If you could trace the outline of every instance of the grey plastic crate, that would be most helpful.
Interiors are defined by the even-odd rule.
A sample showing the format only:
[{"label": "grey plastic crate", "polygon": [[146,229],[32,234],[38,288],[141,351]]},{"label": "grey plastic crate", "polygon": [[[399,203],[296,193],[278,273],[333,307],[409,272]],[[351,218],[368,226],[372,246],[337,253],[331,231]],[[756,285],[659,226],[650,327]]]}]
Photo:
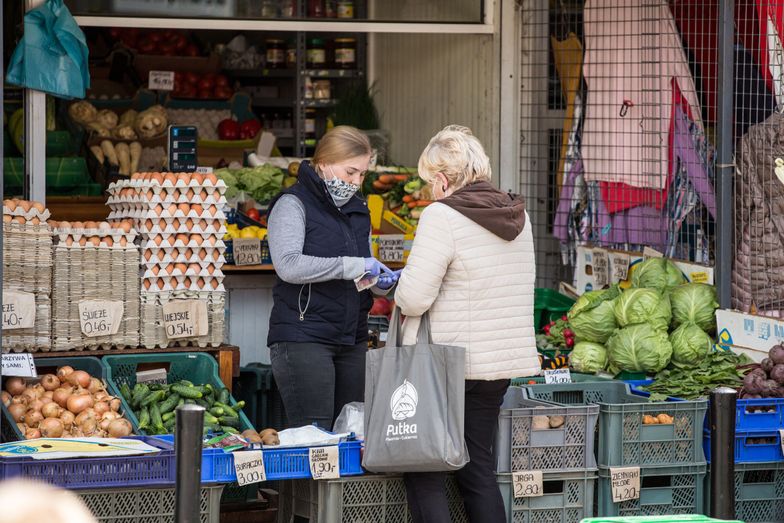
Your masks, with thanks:
[{"label": "grey plastic crate", "polygon": [[[523,389],[517,387],[509,387],[500,410],[498,431],[495,442],[496,467],[497,473],[506,473],[531,470],[540,470],[552,472],[591,469],[596,469],[596,459],[594,453],[594,436],[599,414],[599,405],[573,406],[558,406],[525,398]],[[564,416],[564,423],[561,427],[542,430],[534,430],[533,425],[534,416]]]},{"label": "grey plastic crate", "polygon": [[[758,463],[735,463],[735,510],[737,519],[746,523],[779,523],[784,521],[784,462],[762,462]],[[706,507],[709,507],[710,497],[710,469],[705,479]]]},{"label": "grey plastic crate", "polygon": [[[102,523],[127,523],[134,522],[157,523],[175,523],[174,513],[175,499],[175,488],[117,488],[76,491],[98,521]],[[220,502],[223,485],[202,487],[200,503],[200,523],[220,523]]]},{"label": "grey plastic crate", "polygon": [[582,519],[594,516],[594,495],[597,479],[597,473],[595,469],[578,472],[562,473],[543,473],[543,483],[544,495],[536,497],[514,498],[513,486],[511,474],[498,474],[498,481],[504,501],[508,522],[523,523],[553,522],[560,523],[579,523]]}]

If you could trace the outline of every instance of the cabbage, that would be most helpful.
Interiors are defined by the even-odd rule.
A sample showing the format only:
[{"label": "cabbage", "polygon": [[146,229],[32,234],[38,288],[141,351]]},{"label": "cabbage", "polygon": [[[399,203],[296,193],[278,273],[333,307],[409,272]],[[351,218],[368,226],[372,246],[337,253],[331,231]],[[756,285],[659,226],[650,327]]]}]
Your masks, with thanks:
[{"label": "cabbage", "polygon": [[600,343],[604,343],[617,327],[613,308],[614,300],[620,293],[617,286],[608,289],[586,292],[577,300],[568,313],[569,326],[574,333],[577,340]]},{"label": "cabbage", "polygon": [[569,356],[570,364],[576,371],[586,373],[595,373],[603,370],[607,365],[607,349],[602,345],[597,343],[587,342],[577,342]]},{"label": "cabbage", "polygon": [[676,326],[690,322],[695,324],[705,331],[709,332],[715,330],[715,311],[717,307],[715,288],[710,285],[695,283],[690,283],[670,290],[670,295],[673,317],[673,322]]},{"label": "cabbage", "polygon": [[673,350],[666,333],[647,324],[643,323],[626,327],[615,332],[607,342],[608,359],[611,367],[620,371],[643,372],[650,374],[657,373],[662,370],[669,364]]},{"label": "cabbage", "polygon": [[618,324],[622,327],[637,324],[646,323],[657,329],[667,330],[672,316],[669,297],[651,289],[633,288],[627,290],[616,299],[614,305],[614,313]]},{"label": "cabbage", "polygon": [[675,362],[686,364],[697,364],[710,352],[712,344],[711,338],[698,326],[692,323],[684,323],[670,334],[669,340],[672,346],[672,357]]},{"label": "cabbage", "polygon": [[680,269],[670,261],[664,258],[651,258],[639,264],[634,270],[632,277],[632,286],[638,288],[649,288],[664,291],[669,288],[677,286],[685,283],[685,279]]}]

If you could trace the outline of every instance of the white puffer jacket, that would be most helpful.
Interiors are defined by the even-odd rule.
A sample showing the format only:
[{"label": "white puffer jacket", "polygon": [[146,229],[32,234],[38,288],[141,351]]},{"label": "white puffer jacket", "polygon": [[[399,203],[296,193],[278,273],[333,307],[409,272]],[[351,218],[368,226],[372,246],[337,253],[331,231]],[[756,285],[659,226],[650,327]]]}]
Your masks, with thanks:
[{"label": "white puffer jacket", "polygon": [[533,318],[535,274],[535,262],[531,224],[527,212],[524,229],[515,240],[507,242],[447,205],[435,203],[426,208],[421,217],[413,247],[395,293],[396,303],[407,317],[403,330],[403,344],[414,344],[421,316],[429,310],[433,343],[460,346],[466,348],[466,380],[493,380],[532,376],[541,371],[537,354]]}]

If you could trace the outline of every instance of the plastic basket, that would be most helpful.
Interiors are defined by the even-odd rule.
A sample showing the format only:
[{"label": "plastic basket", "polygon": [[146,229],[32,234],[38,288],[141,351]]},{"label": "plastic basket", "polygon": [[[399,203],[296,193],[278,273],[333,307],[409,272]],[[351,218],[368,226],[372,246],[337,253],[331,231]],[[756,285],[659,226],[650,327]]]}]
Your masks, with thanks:
[{"label": "plastic basket", "polygon": [[784,427],[784,399],[778,398],[764,398],[760,399],[739,399],[736,403],[736,432],[751,431],[761,431],[778,430]]},{"label": "plastic basket", "polygon": [[[599,376],[592,374],[586,374],[571,372],[570,375],[573,383],[600,382],[609,382],[614,381],[612,378]],[[545,384],[545,380],[544,376],[533,376],[527,377],[515,378],[511,380],[511,386],[522,387],[531,385],[530,381],[534,381],[536,385]]]},{"label": "plastic basket", "polygon": [[[735,490],[735,516],[740,520],[746,523],[776,523],[784,521],[784,462],[741,464],[735,466],[734,478]],[[705,481],[706,487],[706,498],[709,498],[710,491],[709,484],[710,471]]]},{"label": "plastic basket", "polygon": [[274,374],[270,371],[272,366],[256,362],[251,363],[246,367],[250,368],[269,369],[271,386],[270,393],[267,397],[268,401],[267,408],[267,426],[262,428],[276,428],[277,430],[288,428],[288,422],[282,398],[274,378]]},{"label": "plastic basket", "polygon": [[[133,522],[156,523],[174,523],[175,493],[174,488],[136,488],[132,489],[122,488],[114,489],[86,490],[77,492],[89,509],[100,523],[129,523]],[[200,502],[200,523],[220,523],[220,502],[223,486],[216,486],[202,487]]]},{"label": "plastic basket", "polygon": [[[125,383],[132,388],[136,385],[136,373],[139,366],[158,366],[167,368],[167,378],[169,383],[185,379],[199,385],[211,384],[215,388],[225,387],[219,376],[217,363],[213,357],[207,354],[199,353],[170,353],[166,354],[134,355],[117,355],[105,356],[102,361],[106,371],[107,380],[116,388]],[[131,421],[135,431],[143,434],[146,432],[138,430],[138,420],[123,398],[122,399],[127,418]],[[241,430],[253,428],[244,412],[239,412]],[[237,404],[233,397],[229,401],[231,407]]]},{"label": "plastic basket", "polygon": [[233,381],[233,395],[238,399],[246,402],[245,411],[252,425],[260,429],[273,428],[280,430],[285,429],[285,413],[283,409],[282,399],[275,383],[270,364],[254,363],[240,368],[240,376]]},{"label": "plastic basket", "polygon": [[[528,398],[563,405],[581,405],[600,404],[598,460],[600,466],[677,466],[705,462],[702,444],[703,426],[708,400],[669,402],[648,402],[645,398],[632,394],[627,383],[614,382],[600,382],[529,386],[523,388]],[[657,416],[665,413],[674,418],[674,423],[663,425],[643,425],[643,415]]]},{"label": "plastic basket", "polygon": [[0,480],[21,477],[36,480],[71,489],[122,487],[160,485],[173,485],[176,475],[173,445],[156,439],[141,436],[137,438],[152,446],[161,449],[161,452],[151,455],[143,455],[99,458],[36,460],[31,457],[0,458]]},{"label": "plastic basket", "polygon": [[641,489],[639,499],[613,503],[609,468],[599,468],[598,513],[607,516],[656,516],[697,514],[703,512],[704,494],[704,481],[706,474],[706,464],[676,467],[661,467],[641,468]]},{"label": "plastic basket", "polygon": [[[780,433],[776,431],[774,432],[736,432],[735,436],[734,453],[734,459],[735,463],[750,463],[784,461],[784,455],[782,451]],[[703,442],[706,460],[709,464],[711,460],[711,435],[709,431],[705,431]]]},{"label": "plastic basket", "polygon": [[[522,388],[510,387],[506,393],[499,417],[499,424],[494,447],[496,455],[496,472],[506,473],[530,470],[557,471],[562,472],[579,469],[596,468],[596,460],[594,454],[594,437],[599,411],[598,405],[560,407],[524,398]],[[533,416],[564,416],[564,423],[561,427],[538,430],[533,429]]]},{"label": "plastic basket", "polygon": [[535,288],[534,311],[534,317],[535,329],[538,332],[548,323],[565,315],[571,308],[576,301],[554,290],[543,288]]},{"label": "plastic basket", "polygon": [[502,494],[507,515],[507,522],[549,522],[578,523],[584,519],[594,515],[593,501],[597,478],[596,469],[579,472],[565,473],[543,473],[543,486],[544,494],[538,497],[514,498],[513,484],[510,474],[498,474],[498,481]]},{"label": "plastic basket", "polygon": [[696,515],[684,515],[680,516],[676,515],[666,516],[640,516],[618,517],[602,517],[585,519],[580,523],[745,523],[741,521],[718,520],[702,515]]}]

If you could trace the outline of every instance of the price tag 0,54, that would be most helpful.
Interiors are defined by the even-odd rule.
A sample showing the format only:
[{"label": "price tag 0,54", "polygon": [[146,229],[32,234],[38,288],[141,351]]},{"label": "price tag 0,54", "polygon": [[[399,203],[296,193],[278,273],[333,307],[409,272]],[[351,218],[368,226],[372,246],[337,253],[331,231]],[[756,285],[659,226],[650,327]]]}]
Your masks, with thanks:
[{"label": "price tag 0,54", "polygon": [[339,450],[337,446],[331,446],[327,447],[311,447],[309,450],[309,461],[311,473],[314,480],[325,479],[336,479],[340,477],[339,464]]},{"label": "price tag 0,54", "polygon": [[623,468],[610,468],[612,497],[613,503],[619,503],[640,498],[640,490],[641,484],[639,467],[625,467]]},{"label": "price tag 0,54", "polygon": [[234,461],[234,467],[237,478],[237,483],[241,486],[266,481],[266,474],[262,451],[239,451],[232,454]]},{"label": "price tag 0,54", "polygon": [[515,499],[530,497],[539,497],[543,495],[543,475],[542,471],[528,471],[524,472],[517,472],[512,474],[513,490]]},{"label": "price tag 0,54", "polygon": [[571,375],[569,369],[557,369],[553,370],[544,370],[545,384],[557,384],[572,383]]}]

